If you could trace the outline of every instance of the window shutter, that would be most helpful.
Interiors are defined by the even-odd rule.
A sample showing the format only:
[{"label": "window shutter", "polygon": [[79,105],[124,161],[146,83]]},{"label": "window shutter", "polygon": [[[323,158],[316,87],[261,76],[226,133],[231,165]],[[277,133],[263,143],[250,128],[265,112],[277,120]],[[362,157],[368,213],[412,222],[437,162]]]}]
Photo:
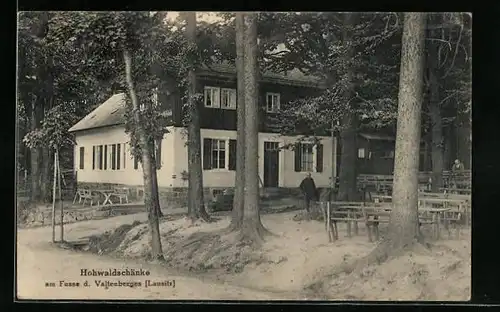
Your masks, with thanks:
[{"label": "window shutter", "polygon": [[111,151],[112,149],[111,153],[112,157],[111,155],[111,169],[114,170],[116,169],[116,145],[114,144],[112,145],[111,146]]},{"label": "window shutter", "polygon": [[92,161],[92,169],[95,170],[95,158],[96,150],[95,146],[93,146]]},{"label": "window shutter", "polygon": [[123,169],[127,168],[126,167],[126,145],[127,144],[123,143]]},{"label": "window shutter", "polygon": [[121,144],[116,144],[116,150],[117,148],[116,155],[116,169],[119,170],[120,170],[121,158]]},{"label": "window shutter", "polygon": [[79,169],[84,169],[84,147],[80,147],[80,160]]},{"label": "window shutter", "polygon": [[107,170],[107,166],[108,154],[108,148],[107,150],[108,145],[104,145],[104,170]]},{"label": "window shutter", "polygon": [[155,158],[156,162],[156,168],[157,170],[161,168],[161,146],[162,140],[160,139],[158,140],[156,140],[155,148],[156,148]]},{"label": "window shutter", "polygon": [[138,168],[139,158],[136,156],[134,156],[134,169],[137,170]]},{"label": "window shutter", "polygon": [[230,140],[229,143],[229,170],[236,170],[237,152],[236,147],[237,149],[237,145],[236,140]]},{"label": "window shutter", "polygon": [[322,144],[318,144],[317,146],[316,153],[316,172],[322,172],[323,170],[323,146]]},{"label": "window shutter", "polygon": [[295,155],[295,172],[300,172],[301,170],[301,145],[302,144],[299,143],[295,144],[295,151],[294,149]]},{"label": "window shutter", "polygon": [[205,138],[203,141],[203,168],[204,170],[208,170],[212,168],[211,164],[212,144],[212,140],[210,139]]}]

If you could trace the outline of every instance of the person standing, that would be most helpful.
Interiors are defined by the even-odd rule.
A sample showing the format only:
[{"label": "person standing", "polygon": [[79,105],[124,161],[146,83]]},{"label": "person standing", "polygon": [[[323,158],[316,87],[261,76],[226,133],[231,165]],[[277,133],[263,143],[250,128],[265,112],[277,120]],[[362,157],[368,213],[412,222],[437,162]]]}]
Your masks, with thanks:
[{"label": "person standing", "polygon": [[457,182],[458,178],[457,177],[457,173],[464,170],[464,166],[459,159],[455,159],[455,160],[451,169],[451,186],[452,188],[456,188],[457,186]]},{"label": "person standing", "polygon": [[311,178],[311,173],[308,172],[306,176],[302,181],[300,184],[299,188],[300,188],[304,196],[305,207],[307,212],[309,213],[310,211],[310,205],[311,201],[318,201],[318,191],[316,187],[315,183],[312,177]]}]

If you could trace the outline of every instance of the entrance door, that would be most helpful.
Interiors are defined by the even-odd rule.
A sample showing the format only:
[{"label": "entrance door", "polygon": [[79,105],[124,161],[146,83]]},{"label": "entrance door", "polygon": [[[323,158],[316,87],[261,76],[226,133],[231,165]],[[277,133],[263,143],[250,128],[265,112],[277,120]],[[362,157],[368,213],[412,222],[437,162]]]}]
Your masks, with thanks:
[{"label": "entrance door", "polygon": [[264,182],[263,180],[264,187],[278,187],[279,171],[279,146],[278,142],[264,142]]}]

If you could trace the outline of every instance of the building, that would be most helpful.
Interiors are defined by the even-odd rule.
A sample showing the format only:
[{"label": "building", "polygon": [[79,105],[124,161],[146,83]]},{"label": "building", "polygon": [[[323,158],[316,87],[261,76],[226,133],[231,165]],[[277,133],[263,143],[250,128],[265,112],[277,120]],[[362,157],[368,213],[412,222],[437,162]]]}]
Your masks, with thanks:
[{"label": "building", "polygon": [[[318,187],[328,187],[330,177],[336,174],[336,141],[329,136],[319,137],[319,144],[305,142],[295,145],[299,136],[282,136],[273,128],[270,117],[278,110],[283,103],[321,91],[322,87],[318,79],[303,75],[299,72],[293,71],[286,74],[263,73],[259,85],[260,128],[259,137],[259,176],[263,186],[273,188],[296,188],[307,172],[311,173]],[[114,95],[72,127],[69,131],[75,135],[75,166],[78,185],[106,186],[126,185],[139,190],[143,184],[141,164],[132,157],[128,143],[130,139],[124,128],[125,93]],[[197,73],[197,85],[204,98],[200,108],[202,149],[203,182],[208,196],[221,189],[233,187],[235,182],[236,138],[236,73],[233,66],[219,65],[215,67],[201,69]],[[178,94],[172,93],[161,97],[160,101],[168,104],[172,111],[172,119],[168,126],[169,133],[165,135],[156,156],[160,165],[157,173],[162,203],[176,197],[181,205],[184,200],[187,188],[188,159],[185,130],[182,126],[182,103]],[[288,145],[298,146],[294,150],[280,148]]]},{"label": "building", "polygon": [[[384,175],[392,175],[394,167],[395,145],[396,137],[385,134],[379,133],[359,133],[357,137],[357,174]],[[429,156],[426,143],[423,139],[420,146],[419,171],[431,171]]]}]

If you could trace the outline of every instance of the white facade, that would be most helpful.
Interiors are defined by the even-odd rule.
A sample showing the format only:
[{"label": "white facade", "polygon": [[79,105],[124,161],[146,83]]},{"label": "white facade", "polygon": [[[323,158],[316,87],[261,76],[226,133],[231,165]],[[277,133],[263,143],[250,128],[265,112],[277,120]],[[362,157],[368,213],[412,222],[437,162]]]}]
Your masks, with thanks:
[{"label": "white facade", "polygon": [[[143,184],[142,169],[139,162],[137,169],[134,168],[134,160],[130,152],[129,137],[125,132],[124,127],[120,125],[87,130],[75,133],[75,168],[78,182],[99,183],[112,183],[138,186]],[[187,181],[182,179],[183,171],[188,171],[188,160],[185,129],[170,127],[169,133],[165,135],[161,148],[161,167],[158,171],[158,186],[163,187],[187,187]],[[203,170],[203,177],[204,187],[233,187],[235,180],[235,170],[229,170],[229,139],[236,140],[236,131],[201,129],[201,138],[220,139],[221,153],[226,153],[221,158],[220,169]],[[323,164],[321,172],[315,172],[316,164],[316,147],[313,148],[313,168],[310,172],[318,187],[327,187],[332,174],[337,175],[334,171],[336,159],[336,142],[330,137],[320,137],[323,148]],[[296,172],[294,151],[285,149],[278,152],[278,187],[297,187],[307,172]],[[264,176],[264,142],[277,142],[279,147],[295,143],[298,138],[269,133],[259,133],[259,176],[263,182]],[[107,152],[107,169],[100,169],[95,158],[93,167],[93,146],[108,145]],[[120,169],[111,169],[112,156],[111,144],[122,144],[120,162]],[[83,169],[80,168],[80,147],[84,147],[83,162]]]}]

